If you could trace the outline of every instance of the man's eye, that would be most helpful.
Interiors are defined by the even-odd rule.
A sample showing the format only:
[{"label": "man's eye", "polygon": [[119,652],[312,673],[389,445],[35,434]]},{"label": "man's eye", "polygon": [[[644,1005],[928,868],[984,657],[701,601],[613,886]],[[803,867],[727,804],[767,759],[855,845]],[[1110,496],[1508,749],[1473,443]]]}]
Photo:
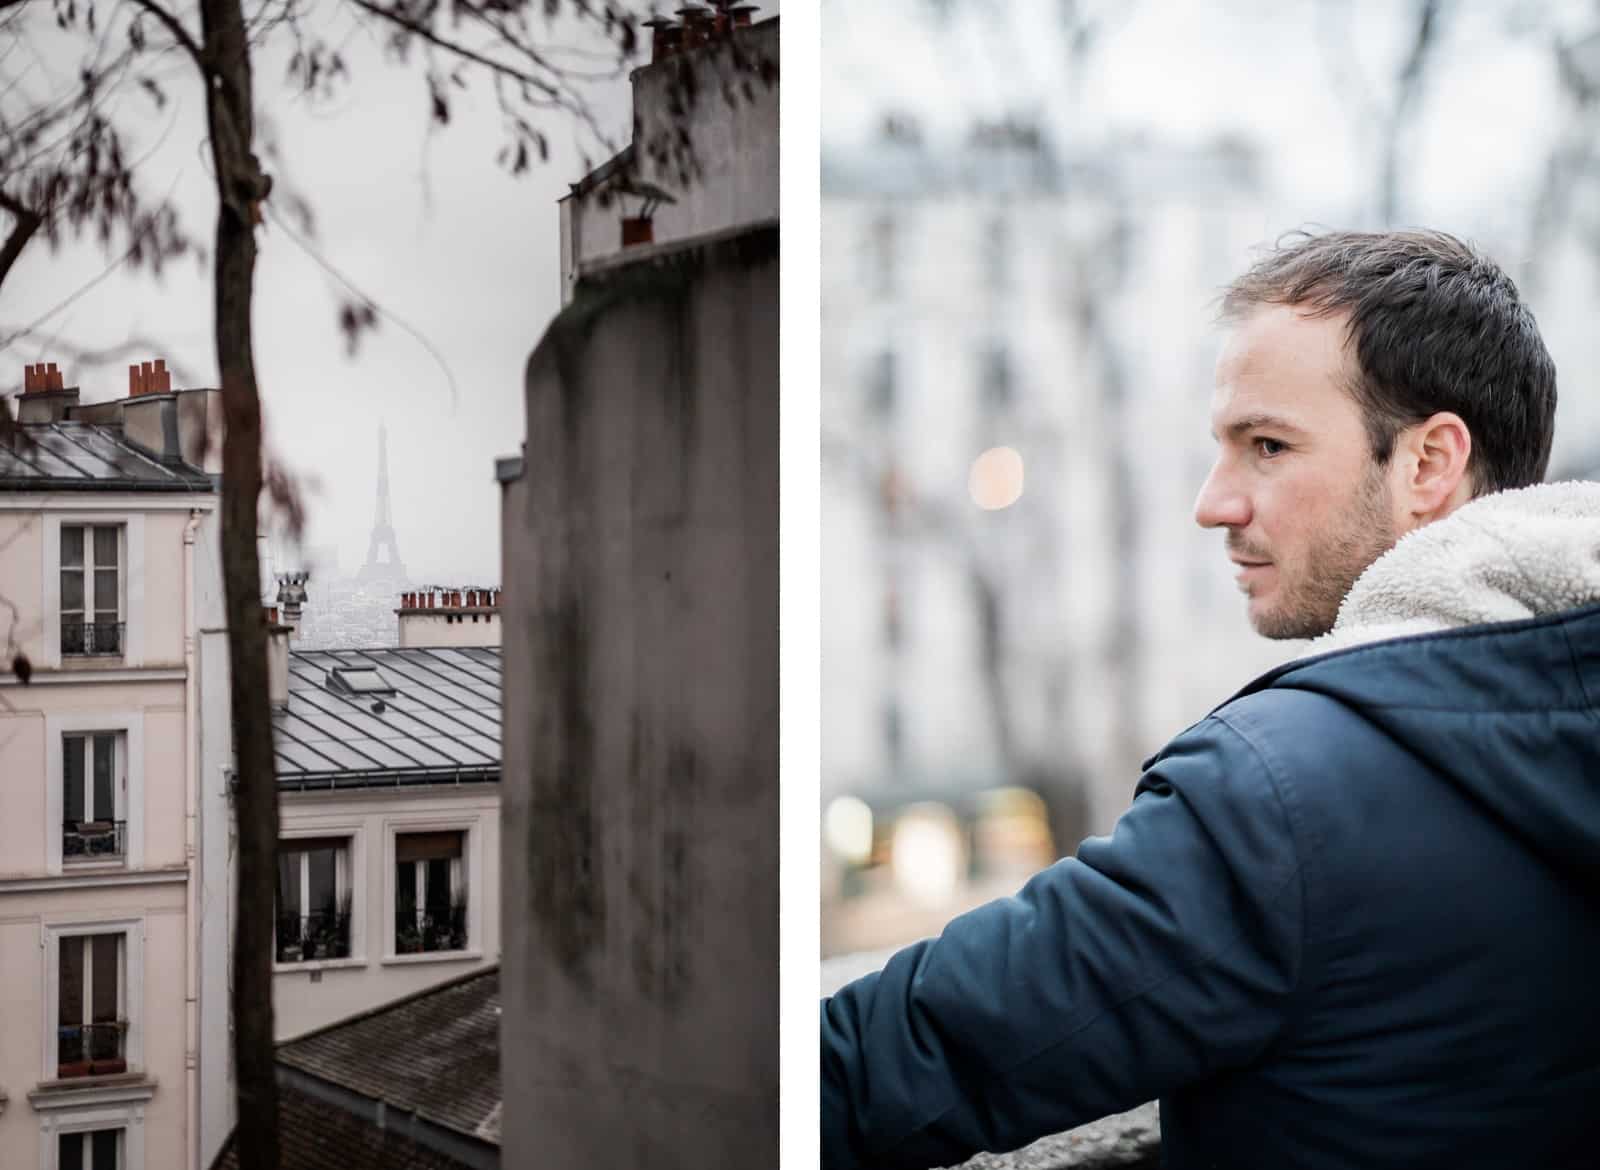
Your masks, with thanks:
[{"label": "man's eye", "polygon": [[1282,453],[1287,449],[1286,445],[1275,439],[1261,437],[1254,440],[1254,444],[1259,454],[1267,458],[1272,458]]}]

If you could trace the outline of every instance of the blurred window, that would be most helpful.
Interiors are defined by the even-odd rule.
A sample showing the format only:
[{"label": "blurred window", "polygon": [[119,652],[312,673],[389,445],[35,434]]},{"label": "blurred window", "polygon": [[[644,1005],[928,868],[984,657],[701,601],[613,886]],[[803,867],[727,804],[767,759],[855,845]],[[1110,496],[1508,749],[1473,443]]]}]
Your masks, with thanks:
[{"label": "blurred window", "polygon": [[895,291],[896,279],[897,255],[896,225],[892,214],[886,211],[877,215],[872,222],[867,251],[870,268],[868,279],[870,286],[877,295],[887,295]]},{"label": "blurred window", "polygon": [[983,253],[983,264],[986,286],[990,292],[1002,292],[1011,286],[1011,234],[1009,220],[1002,214],[996,214],[987,223],[984,230]]},{"label": "blurred window", "polygon": [[886,752],[893,772],[900,773],[904,755],[904,732],[902,711],[897,699],[890,697],[885,700],[882,710],[883,733]]},{"label": "blurred window", "polygon": [[894,351],[886,349],[876,354],[872,362],[868,383],[868,401],[873,415],[884,420],[892,418],[896,410],[898,398],[897,387],[898,361]]},{"label": "blurred window", "polygon": [[987,410],[1007,409],[1012,403],[1014,395],[1014,374],[1012,361],[1008,348],[1001,342],[990,342],[981,349],[979,355],[979,382],[981,401]]}]

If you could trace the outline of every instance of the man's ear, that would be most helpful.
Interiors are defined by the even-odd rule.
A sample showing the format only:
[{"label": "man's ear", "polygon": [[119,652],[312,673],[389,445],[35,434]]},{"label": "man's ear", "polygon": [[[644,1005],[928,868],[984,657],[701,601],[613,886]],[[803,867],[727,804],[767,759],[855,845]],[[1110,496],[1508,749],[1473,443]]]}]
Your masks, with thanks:
[{"label": "man's ear", "polygon": [[1398,443],[1407,457],[1404,463],[1405,482],[1399,485],[1406,498],[1406,511],[1418,526],[1444,517],[1472,497],[1473,487],[1468,467],[1472,446],[1471,434],[1463,420],[1454,412],[1439,412],[1402,433]]}]

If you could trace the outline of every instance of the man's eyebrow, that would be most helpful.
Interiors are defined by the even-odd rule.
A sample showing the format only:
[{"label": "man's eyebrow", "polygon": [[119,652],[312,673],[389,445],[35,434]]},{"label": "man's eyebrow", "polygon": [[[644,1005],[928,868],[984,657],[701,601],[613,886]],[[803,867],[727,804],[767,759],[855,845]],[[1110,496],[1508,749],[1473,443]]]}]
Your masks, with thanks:
[{"label": "man's eyebrow", "polygon": [[[1251,431],[1261,429],[1303,435],[1308,432],[1280,416],[1262,413],[1245,416],[1230,423],[1224,428],[1230,438],[1237,438]],[[1218,438],[1213,427],[1211,434],[1213,439]]]}]

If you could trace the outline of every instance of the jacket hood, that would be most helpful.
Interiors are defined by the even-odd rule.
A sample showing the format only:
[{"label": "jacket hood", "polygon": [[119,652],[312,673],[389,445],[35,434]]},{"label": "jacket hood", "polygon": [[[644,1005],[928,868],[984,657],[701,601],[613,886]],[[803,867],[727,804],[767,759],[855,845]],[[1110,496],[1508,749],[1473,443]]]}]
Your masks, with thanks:
[{"label": "jacket hood", "polygon": [[1408,535],[1368,569],[1350,590],[1331,633],[1311,643],[1311,654],[1261,676],[1241,694],[1292,687],[1336,699],[1401,743],[1431,768],[1461,786],[1550,863],[1587,882],[1600,882],[1600,530],[1600,483],[1560,483],[1483,496],[1444,519]]},{"label": "jacket hood", "polygon": [[1364,572],[1344,599],[1332,631],[1310,643],[1307,653],[1313,655],[1382,639],[1548,615],[1600,602],[1600,483],[1563,482],[1492,494],[1473,500],[1444,519],[1409,533]]}]

